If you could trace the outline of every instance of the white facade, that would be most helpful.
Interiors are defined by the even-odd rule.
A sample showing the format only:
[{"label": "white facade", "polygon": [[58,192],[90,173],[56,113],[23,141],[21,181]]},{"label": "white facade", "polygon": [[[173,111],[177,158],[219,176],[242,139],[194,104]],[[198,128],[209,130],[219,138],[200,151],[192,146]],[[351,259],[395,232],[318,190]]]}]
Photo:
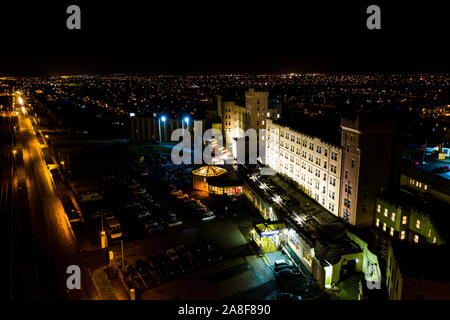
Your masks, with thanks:
[{"label": "white facade", "polygon": [[266,164],[278,172],[289,177],[298,183],[302,188],[304,192],[314,199],[334,215],[338,215],[340,196],[341,170],[342,148],[324,141],[316,137],[313,137],[292,129],[288,127],[277,124],[268,119],[267,124]]},{"label": "white facade", "polygon": [[236,139],[244,138],[244,133],[246,129],[246,111],[245,107],[242,107],[231,101],[224,101],[223,104],[223,128],[225,136],[225,142],[227,146],[231,146],[231,150],[234,157],[237,157],[236,143]]}]

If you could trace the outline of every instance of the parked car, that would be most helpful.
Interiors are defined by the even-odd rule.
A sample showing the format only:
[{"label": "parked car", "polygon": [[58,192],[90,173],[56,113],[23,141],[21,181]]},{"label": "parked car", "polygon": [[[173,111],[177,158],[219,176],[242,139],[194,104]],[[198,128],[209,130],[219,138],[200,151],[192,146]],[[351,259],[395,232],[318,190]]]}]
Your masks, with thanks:
[{"label": "parked car", "polygon": [[215,219],[216,217],[213,213],[212,211],[203,211],[202,216],[202,221],[209,221]]},{"label": "parked car", "polygon": [[159,224],[156,222],[150,222],[145,225],[145,227],[146,231],[150,233],[163,230],[163,227]]},{"label": "parked car", "polygon": [[137,215],[137,217],[139,220],[146,219],[149,217],[151,217],[151,215],[150,211],[143,211]]},{"label": "parked car", "polygon": [[302,275],[299,270],[296,269],[292,267],[288,267],[286,268],[279,270],[281,271],[275,272],[275,276],[276,278],[281,280],[286,279],[292,279],[301,277]]},{"label": "parked car", "polygon": [[167,226],[170,227],[174,227],[182,224],[182,222],[181,220],[177,220],[177,218],[175,214],[171,214],[171,212],[168,216],[167,222]]},{"label": "parked car", "polygon": [[146,189],[142,187],[138,187],[134,189],[133,192],[135,195],[142,194],[146,193]]},{"label": "parked car", "polygon": [[283,269],[292,267],[293,265],[291,261],[287,261],[287,260],[280,259],[280,260],[275,261],[274,266],[274,271],[277,272]]}]

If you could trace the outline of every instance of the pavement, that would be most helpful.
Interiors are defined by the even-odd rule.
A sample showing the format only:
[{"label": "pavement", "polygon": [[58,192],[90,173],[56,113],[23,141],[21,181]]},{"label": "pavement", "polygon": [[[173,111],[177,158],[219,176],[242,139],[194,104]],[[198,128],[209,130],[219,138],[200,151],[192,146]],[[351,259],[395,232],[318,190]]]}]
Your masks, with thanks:
[{"label": "pavement", "polygon": [[359,288],[360,275],[359,273],[339,282],[336,286],[341,290],[338,292],[327,289],[325,290],[329,296],[331,300],[358,300]]},{"label": "pavement", "polygon": [[267,298],[273,296],[277,289],[277,285],[272,272],[266,265],[262,259],[255,256],[250,256],[246,257],[238,257],[227,259],[219,264],[207,267],[188,275],[146,291],[141,295],[140,299],[145,300],[172,300],[176,299],[187,300],[206,300],[241,299],[262,300]]},{"label": "pavement", "polygon": [[120,280],[116,277],[112,279],[109,278],[105,267],[99,267],[93,274],[92,279],[95,287],[99,295],[101,300],[129,300],[129,296],[128,296],[124,287],[120,282]]},{"label": "pavement", "polygon": [[[55,185],[43,157],[29,117],[19,115],[16,147],[17,151],[14,195],[18,206],[15,211],[13,235],[15,245],[13,249],[14,255],[14,279],[13,284],[14,298],[19,299],[99,299],[91,280],[91,273],[82,257],[75,237],[62,205],[55,191]],[[81,290],[69,290],[66,285],[67,275],[66,271],[69,265],[79,265],[81,272]]]},{"label": "pavement", "polygon": [[147,258],[148,255],[156,255],[159,251],[168,249],[180,243],[189,243],[201,238],[213,240],[227,253],[227,257],[221,262],[203,268],[195,272],[181,277],[152,289],[147,290],[141,294],[140,299],[145,300],[166,300],[179,299],[183,300],[220,299],[256,299],[261,300],[276,295],[277,285],[272,271],[268,266],[264,258],[257,257],[235,223],[229,219],[206,222],[190,228],[169,230],[154,235],[148,239],[127,243],[125,247],[125,260],[127,264],[132,264],[138,259]]}]

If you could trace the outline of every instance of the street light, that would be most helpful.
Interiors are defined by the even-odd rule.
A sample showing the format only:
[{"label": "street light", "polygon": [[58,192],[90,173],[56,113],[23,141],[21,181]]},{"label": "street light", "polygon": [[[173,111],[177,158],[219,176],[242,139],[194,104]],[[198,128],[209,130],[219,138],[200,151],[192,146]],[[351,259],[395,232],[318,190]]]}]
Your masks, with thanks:
[{"label": "street light", "polygon": [[186,116],[183,120],[182,123],[183,135],[184,133],[184,122],[186,122],[186,128],[188,131],[189,127],[189,117]]},{"label": "street light", "polygon": [[164,130],[165,128],[165,124],[166,118],[165,116],[161,116],[158,121],[159,127],[159,131],[160,143],[162,143],[161,132],[161,128],[160,121],[163,121],[164,125]]}]

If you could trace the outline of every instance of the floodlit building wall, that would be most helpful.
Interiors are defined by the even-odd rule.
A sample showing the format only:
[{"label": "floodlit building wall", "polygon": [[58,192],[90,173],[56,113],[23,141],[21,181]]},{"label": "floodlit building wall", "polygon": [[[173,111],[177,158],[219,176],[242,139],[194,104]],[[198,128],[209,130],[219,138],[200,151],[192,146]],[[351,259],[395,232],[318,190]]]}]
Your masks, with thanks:
[{"label": "floodlit building wall", "polygon": [[376,203],[375,226],[391,237],[411,242],[416,242],[424,240],[430,243],[436,243],[440,245],[444,243],[432,222],[427,214],[415,208],[405,208],[379,196]]},{"label": "floodlit building wall", "polygon": [[269,118],[267,128],[266,164],[278,172],[287,176],[299,184],[302,190],[334,215],[338,215],[340,197],[342,148],[326,142],[316,137],[310,136],[290,128],[273,122]]}]

